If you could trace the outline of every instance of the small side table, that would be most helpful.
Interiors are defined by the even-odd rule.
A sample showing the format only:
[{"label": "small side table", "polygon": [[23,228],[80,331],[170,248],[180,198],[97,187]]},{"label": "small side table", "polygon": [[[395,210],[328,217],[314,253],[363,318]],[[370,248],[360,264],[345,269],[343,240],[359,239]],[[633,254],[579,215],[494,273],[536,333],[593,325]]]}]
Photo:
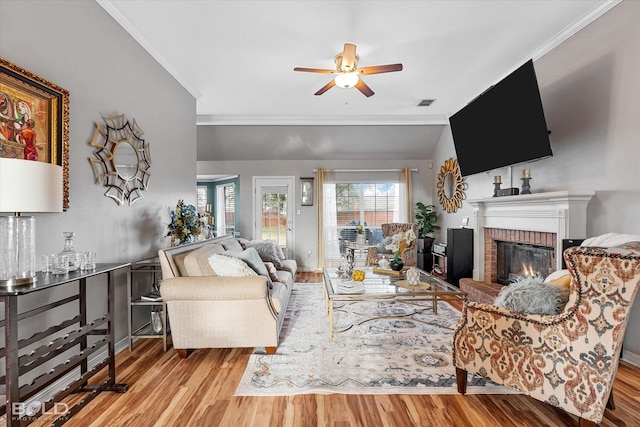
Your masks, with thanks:
[{"label": "small side table", "polygon": [[[133,262],[130,269],[130,278],[128,281],[128,306],[129,350],[132,350],[134,338],[147,339],[163,339],[163,350],[167,351],[168,336],[170,335],[166,303],[162,300],[158,301],[148,301],[141,299],[141,295],[151,292],[154,283],[161,279],[161,268],[158,256]],[[162,330],[159,334],[153,330],[150,319],[152,309],[159,307],[162,319]],[[135,313],[139,311],[146,313],[148,321],[137,327],[133,325]],[[147,280],[142,280],[145,275]]]}]

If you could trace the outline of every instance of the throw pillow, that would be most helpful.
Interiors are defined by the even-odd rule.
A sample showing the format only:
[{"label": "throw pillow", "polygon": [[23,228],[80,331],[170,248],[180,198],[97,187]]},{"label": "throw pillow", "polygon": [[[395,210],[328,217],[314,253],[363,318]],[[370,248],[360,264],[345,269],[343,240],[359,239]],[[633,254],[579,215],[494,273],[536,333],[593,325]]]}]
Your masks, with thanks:
[{"label": "throw pillow", "polygon": [[277,275],[277,270],[272,262],[265,262],[264,264],[269,274],[270,279],[275,282],[279,282],[280,281]]},{"label": "throw pillow", "polygon": [[270,283],[270,277],[268,271],[255,248],[250,247],[241,252],[231,251],[226,251],[225,254],[226,255],[235,257],[243,261],[259,275],[266,277]]},{"label": "throw pillow", "polygon": [[238,237],[237,239],[236,237],[236,241],[241,245],[243,249],[246,249],[247,247],[247,245],[250,241],[247,239]]},{"label": "throw pillow", "polygon": [[503,288],[494,301],[495,306],[505,308],[515,313],[535,314],[544,315],[553,315],[561,312],[568,301],[569,295],[569,289],[563,286],[543,282],[541,278],[537,277],[525,277],[518,280]]},{"label": "throw pillow", "polygon": [[550,274],[544,281],[547,283],[551,283],[564,286],[568,288],[570,287],[571,277],[567,269],[561,269],[563,270],[558,270]]},{"label": "throw pillow", "polygon": [[245,249],[240,244],[236,239],[232,239],[228,240],[225,240],[221,242],[222,246],[228,251],[237,251],[239,252]]},{"label": "throw pillow", "polygon": [[263,262],[272,262],[276,268],[280,268],[282,265],[281,260],[278,253],[276,248],[277,244],[273,241],[258,240],[254,240],[248,243],[248,247],[255,248]]},{"label": "throw pillow", "polygon": [[238,258],[214,253],[209,258],[209,263],[216,275],[221,276],[257,276],[257,273],[252,269],[243,261]]},{"label": "throw pillow", "polygon": [[276,240],[267,240],[268,242],[272,242],[275,246],[276,253],[279,259],[282,260],[286,259],[285,255],[282,249]]}]

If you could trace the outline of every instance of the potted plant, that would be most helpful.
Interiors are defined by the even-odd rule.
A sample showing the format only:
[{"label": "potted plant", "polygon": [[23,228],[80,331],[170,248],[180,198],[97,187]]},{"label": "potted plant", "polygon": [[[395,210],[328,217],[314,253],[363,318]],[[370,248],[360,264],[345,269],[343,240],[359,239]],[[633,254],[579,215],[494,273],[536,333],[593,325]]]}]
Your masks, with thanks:
[{"label": "potted plant", "polygon": [[[417,211],[415,215],[418,227],[418,249],[423,251],[425,253],[430,254],[434,240],[433,233],[441,228],[437,225],[438,219],[434,205],[426,205],[421,202],[417,202],[416,205]],[[429,259],[430,255],[427,255],[427,259]]]}]

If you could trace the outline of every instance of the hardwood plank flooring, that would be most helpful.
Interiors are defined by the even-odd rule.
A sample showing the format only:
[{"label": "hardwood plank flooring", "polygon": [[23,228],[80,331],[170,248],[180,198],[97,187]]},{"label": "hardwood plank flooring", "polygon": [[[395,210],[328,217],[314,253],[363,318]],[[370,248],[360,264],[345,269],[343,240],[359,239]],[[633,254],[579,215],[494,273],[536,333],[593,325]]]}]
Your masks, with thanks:
[{"label": "hardwood plank flooring", "polygon": [[[196,350],[186,359],[180,359],[173,348],[163,353],[161,340],[138,340],[132,352],[125,350],[117,356],[117,382],[129,384],[129,391],[123,394],[102,393],[65,425],[72,427],[125,426],[145,427],[158,426],[331,426],[335,427],[362,426],[372,427],[381,426],[502,426],[577,426],[577,417],[523,395],[309,395],[266,397],[236,397],[234,393],[253,349],[222,349]],[[602,427],[640,426],[640,369],[621,361],[614,387],[616,409],[606,411]],[[301,273],[297,282],[315,283],[323,280],[320,273]],[[75,395],[66,400],[70,405],[80,400],[83,395]],[[31,425],[44,426],[52,422],[41,419]]]}]

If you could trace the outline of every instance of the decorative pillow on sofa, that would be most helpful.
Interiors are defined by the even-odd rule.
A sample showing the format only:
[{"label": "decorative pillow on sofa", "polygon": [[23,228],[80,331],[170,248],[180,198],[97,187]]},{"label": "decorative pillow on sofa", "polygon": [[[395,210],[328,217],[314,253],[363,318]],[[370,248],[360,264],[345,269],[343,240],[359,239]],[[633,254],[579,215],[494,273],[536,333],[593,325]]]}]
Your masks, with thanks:
[{"label": "decorative pillow on sofa", "polygon": [[279,282],[280,279],[277,275],[277,270],[272,262],[265,262],[264,264],[267,269],[269,276],[272,281]]},{"label": "decorative pillow on sofa", "polygon": [[249,248],[255,248],[263,262],[269,262],[273,263],[276,268],[280,268],[282,265],[281,260],[278,253],[276,241],[262,240],[253,240],[247,244]]},{"label": "decorative pillow on sofa", "polygon": [[228,239],[230,240],[225,240],[221,242],[222,246],[228,251],[236,251],[240,252],[245,249],[240,244],[236,239]]},{"label": "decorative pillow on sofa", "polygon": [[571,277],[568,269],[564,269],[555,271],[545,278],[544,283],[551,283],[563,286],[569,288],[571,281]]},{"label": "decorative pillow on sofa", "polygon": [[257,276],[257,273],[243,261],[236,257],[214,253],[209,258],[209,262],[216,275],[221,276]]},{"label": "decorative pillow on sofa", "polygon": [[259,275],[265,276],[268,280],[271,286],[271,281],[269,273],[264,263],[255,248],[250,247],[240,252],[232,251],[226,251],[225,255],[231,256],[239,259],[243,261],[252,269]]},{"label": "decorative pillow on sofa", "polygon": [[503,288],[494,301],[495,306],[505,308],[515,313],[520,313],[546,315],[551,315],[558,314],[564,309],[569,297],[569,289],[563,286],[550,283],[545,283],[541,278],[535,277],[526,277],[520,279]]}]

